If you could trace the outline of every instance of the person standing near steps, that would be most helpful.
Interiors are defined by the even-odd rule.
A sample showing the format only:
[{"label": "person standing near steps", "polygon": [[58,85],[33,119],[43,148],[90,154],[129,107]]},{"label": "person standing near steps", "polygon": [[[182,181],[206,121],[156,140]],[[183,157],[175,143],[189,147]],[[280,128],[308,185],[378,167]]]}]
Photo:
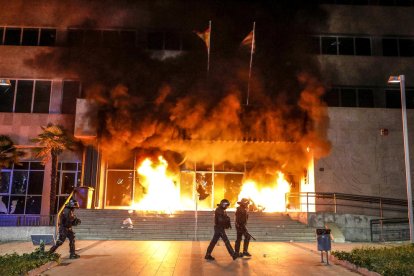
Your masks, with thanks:
[{"label": "person standing near steps", "polygon": [[[248,234],[246,226],[248,218],[248,209],[250,201],[250,200],[246,198],[242,198],[239,202],[236,202],[241,206],[237,207],[237,209],[235,215],[235,224],[237,233],[237,237],[235,243],[235,252],[241,257],[246,256],[251,258],[251,254],[248,252],[248,248],[250,240],[250,235]],[[241,241],[244,235],[243,253],[239,253],[240,249]]]},{"label": "person standing near steps", "polygon": [[238,256],[233,249],[227,236],[225,230],[231,228],[230,217],[227,215],[226,210],[229,207],[230,203],[227,199],[223,199],[217,206],[218,206],[215,211],[215,216],[214,235],[207,249],[205,257],[206,260],[216,260],[211,254],[215,246],[221,237],[226,246],[227,250],[233,259],[234,261]]}]

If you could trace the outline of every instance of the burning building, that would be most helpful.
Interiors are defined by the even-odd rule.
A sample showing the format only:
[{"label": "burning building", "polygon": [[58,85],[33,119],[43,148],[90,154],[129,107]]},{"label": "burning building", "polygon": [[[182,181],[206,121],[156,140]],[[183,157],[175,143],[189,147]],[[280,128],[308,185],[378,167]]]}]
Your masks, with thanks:
[{"label": "burning building", "polygon": [[[336,4],[313,4],[308,1],[265,1],[255,4],[248,1],[230,1],[221,5],[204,1],[193,1],[189,4],[175,1],[87,1],[1,1],[4,7],[0,23],[2,78],[11,80],[12,86],[0,92],[0,134],[9,135],[20,148],[30,149],[34,145],[29,141],[40,132],[40,127],[50,122],[63,125],[82,141],[83,147],[79,152],[66,152],[59,157],[58,205],[62,203],[74,186],[94,187],[93,208],[116,208],[169,211],[178,210],[210,210],[223,198],[228,198],[233,205],[242,197],[252,198],[256,210],[269,211],[304,210],[303,198],[286,199],[286,192],[338,191],[357,194],[378,195],[377,185],[389,190],[388,176],[398,183],[403,176],[387,157],[393,149],[399,149],[399,145],[380,140],[370,131],[382,127],[381,117],[390,130],[398,121],[398,117],[388,107],[392,107],[393,96],[384,96],[381,82],[389,73],[389,64],[382,57],[394,52],[387,47],[391,31],[381,31],[364,15],[371,14],[370,6],[347,6]],[[21,165],[3,169],[0,193],[3,213],[48,214],[51,164],[43,165],[29,154]],[[255,45],[247,49],[239,45],[252,30],[255,21]],[[366,24],[343,24],[355,10],[364,18]],[[193,32],[206,30],[212,20],[208,45]],[[365,126],[356,123],[368,111],[371,124]],[[378,17],[388,13],[389,7],[375,6]],[[413,35],[409,25],[402,35],[409,41]],[[402,8],[398,8],[403,19],[412,17]],[[402,57],[403,69],[411,69],[410,63]],[[366,175],[375,175],[375,183],[370,183]],[[371,68],[377,68],[382,74],[375,74]]]}]

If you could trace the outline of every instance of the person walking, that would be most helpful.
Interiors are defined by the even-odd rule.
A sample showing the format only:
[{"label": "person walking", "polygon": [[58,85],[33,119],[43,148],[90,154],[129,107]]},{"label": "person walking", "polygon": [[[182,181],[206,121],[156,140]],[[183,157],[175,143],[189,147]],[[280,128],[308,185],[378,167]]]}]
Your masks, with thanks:
[{"label": "person walking", "polygon": [[216,260],[211,254],[215,246],[220,238],[222,238],[228,252],[234,260],[238,257],[233,249],[227,236],[225,230],[231,228],[230,217],[227,215],[226,210],[229,207],[230,203],[227,199],[223,199],[217,206],[218,206],[215,211],[215,215],[214,235],[207,249],[205,257],[206,260]]},{"label": "person walking", "polygon": [[[237,233],[237,237],[235,243],[235,250],[236,254],[240,257],[246,256],[251,258],[251,254],[248,252],[248,248],[250,240],[250,236],[247,230],[246,226],[248,218],[248,209],[250,201],[249,199],[243,198],[238,202],[237,202],[240,206],[236,208],[235,219],[235,225]],[[243,249],[243,253],[240,253],[240,248],[241,242],[243,235],[244,237]]]}]

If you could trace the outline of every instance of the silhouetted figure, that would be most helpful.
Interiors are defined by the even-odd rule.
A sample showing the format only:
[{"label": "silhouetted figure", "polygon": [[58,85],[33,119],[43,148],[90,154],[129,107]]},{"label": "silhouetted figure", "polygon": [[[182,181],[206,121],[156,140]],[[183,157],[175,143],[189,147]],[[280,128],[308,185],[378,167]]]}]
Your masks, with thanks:
[{"label": "silhouetted figure", "polygon": [[[241,206],[237,207],[237,209],[235,215],[236,219],[235,220],[235,224],[237,233],[237,237],[235,243],[235,253],[241,257],[246,256],[251,257],[251,255],[248,251],[249,241],[250,243],[250,235],[248,234],[246,226],[248,218],[248,212],[250,200],[245,198],[244,198],[240,200],[242,201],[236,202]],[[240,249],[241,242],[243,235],[244,237],[243,249],[243,253],[239,253]]]},{"label": "silhouetted figure", "polygon": [[80,257],[79,255],[75,253],[75,234],[73,231],[72,227],[77,225],[81,223],[81,220],[76,217],[74,213],[74,209],[79,207],[78,201],[71,199],[66,205],[63,211],[60,222],[59,227],[59,237],[55,245],[50,248],[49,253],[55,252],[58,247],[62,245],[67,238],[69,239],[70,259],[76,259]]},{"label": "silhouetted figure", "polygon": [[207,249],[205,257],[206,260],[216,260],[211,254],[216,244],[221,237],[229,253],[235,261],[238,256],[234,251],[226,234],[225,229],[231,228],[230,216],[229,218],[227,214],[226,210],[230,204],[230,203],[227,199],[223,199],[217,206],[218,206],[215,211],[215,216],[214,235]]}]

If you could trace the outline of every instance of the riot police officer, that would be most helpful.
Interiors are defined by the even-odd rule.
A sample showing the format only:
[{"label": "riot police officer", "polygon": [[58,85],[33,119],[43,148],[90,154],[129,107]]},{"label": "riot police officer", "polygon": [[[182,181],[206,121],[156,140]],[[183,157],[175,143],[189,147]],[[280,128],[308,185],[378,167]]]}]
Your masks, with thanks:
[{"label": "riot police officer", "polygon": [[[246,256],[251,257],[251,255],[248,251],[248,248],[250,239],[250,235],[248,234],[246,226],[248,218],[248,209],[250,201],[249,199],[243,198],[238,202],[237,203],[241,206],[237,207],[237,209],[235,215],[235,224],[237,233],[237,237],[235,243],[235,253],[241,257]],[[239,253],[242,236],[244,236],[243,253]]]},{"label": "riot police officer", "polygon": [[58,247],[62,245],[67,238],[69,239],[70,259],[76,259],[80,257],[79,255],[75,253],[75,234],[73,231],[72,227],[77,225],[81,223],[81,220],[76,217],[74,213],[74,209],[79,207],[78,201],[71,199],[66,205],[64,209],[60,220],[59,227],[59,237],[55,245],[50,248],[49,252],[51,253],[55,252]]},{"label": "riot police officer", "polygon": [[230,204],[230,203],[227,199],[223,199],[217,206],[218,206],[215,211],[215,216],[214,235],[207,249],[205,257],[206,260],[216,260],[211,254],[216,244],[221,237],[229,253],[234,261],[238,257],[235,253],[226,234],[225,229],[231,228],[230,217],[227,215],[226,210]]}]

